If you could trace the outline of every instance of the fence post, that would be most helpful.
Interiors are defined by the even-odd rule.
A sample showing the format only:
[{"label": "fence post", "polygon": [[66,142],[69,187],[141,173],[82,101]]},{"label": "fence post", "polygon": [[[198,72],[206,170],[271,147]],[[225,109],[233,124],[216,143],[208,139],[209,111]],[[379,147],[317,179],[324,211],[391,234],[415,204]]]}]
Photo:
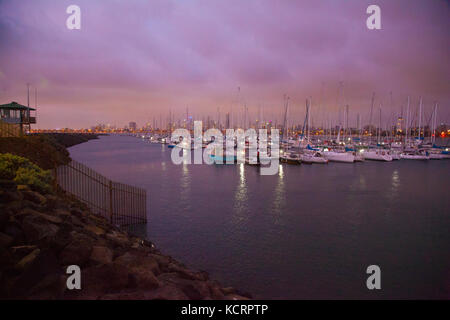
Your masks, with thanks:
[{"label": "fence post", "polygon": [[112,197],[113,193],[112,182],[113,181],[109,180],[109,206],[110,222],[112,225],[113,221],[113,212]]}]

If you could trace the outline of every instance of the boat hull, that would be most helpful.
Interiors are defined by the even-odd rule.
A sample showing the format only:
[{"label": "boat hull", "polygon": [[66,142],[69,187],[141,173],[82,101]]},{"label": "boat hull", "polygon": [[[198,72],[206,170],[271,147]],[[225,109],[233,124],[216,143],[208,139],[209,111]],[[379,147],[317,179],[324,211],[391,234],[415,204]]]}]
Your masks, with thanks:
[{"label": "boat hull", "polygon": [[430,153],[429,155],[429,159],[432,160],[440,160],[447,159],[447,155],[443,154],[438,154]]},{"label": "boat hull", "polygon": [[414,155],[402,154],[401,157],[402,159],[409,160],[428,160],[431,159],[427,156],[423,155]]},{"label": "boat hull", "polygon": [[300,157],[301,162],[307,164],[327,164],[328,162],[328,160],[326,158],[322,157],[317,157],[304,155]]},{"label": "boat hull", "polygon": [[381,151],[367,151],[369,152],[364,152],[364,157],[366,160],[377,161],[382,161],[389,162],[393,160],[393,157],[390,155]]},{"label": "boat hull", "polygon": [[353,154],[347,153],[329,152],[325,152],[324,155],[327,160],[331,162],[351,163],[354,163],[355,159],[355,157]]},{"label": "boat hull", "polygon": [[295,165],[297,165],[301,164],[301,160],[297,159],[282,157],[280,157],[280,161],[284,163]]}]

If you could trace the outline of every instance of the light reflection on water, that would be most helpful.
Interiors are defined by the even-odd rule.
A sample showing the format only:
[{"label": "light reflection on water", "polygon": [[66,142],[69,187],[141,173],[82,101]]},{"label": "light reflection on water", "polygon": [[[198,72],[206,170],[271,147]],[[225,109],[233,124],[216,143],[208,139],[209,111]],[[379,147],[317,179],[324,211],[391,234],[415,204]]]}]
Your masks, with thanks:
[{"label": "light reflection on water", "polygon": [[[160,249],[192,267],[210,272],[212,278],[248,291],[261,298],[448,298],[450,237],[448,232],[450,205],[447,194],[449,189],[448,172],[450,161],[397,161],[390,163],[368,162],[351,165],[331,163],[325,166],[307,165],[296,166],[282,165],[276,176],[260,176],[258,168],[244,165],[216,165],[172,164],[168,147],[149,143],[136,138],[111,136],[72,147],[70,156],[114,180],[146,188],[149,196],[147,233]],[[380,264],[383,275],[383,290],[369,293],[365,286],[366,277],[365,268],[370,264]]]},{"label": "light reflection on water", "polygon": [[285,224],[282,218],[284,208],[285,210],[286,202],[286,196],[284,188],[285,187],[284,182],[284,176],[283,165],[279,165],[279,172],[278,174],[276,187],[274,193],[274,198],[272,208],[274,223],[275,225]]},{"label": "light reflection on water", "polygon": [[234,197],[234,203],[233,218],[235,224],[239,224],[243,223],[249,219],[248,214],[248,197],[246,184],[245,171],[245,164],[239,164],[239,178],[238,185],[237,185]]}]

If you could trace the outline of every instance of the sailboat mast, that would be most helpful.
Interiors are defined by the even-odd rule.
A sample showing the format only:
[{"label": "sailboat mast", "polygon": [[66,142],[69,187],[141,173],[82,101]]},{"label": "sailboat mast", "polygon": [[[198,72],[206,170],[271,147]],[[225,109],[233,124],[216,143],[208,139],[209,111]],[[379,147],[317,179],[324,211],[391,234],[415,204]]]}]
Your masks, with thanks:
[{"label": "sailboat mast", "polygon": [[372,127],[373,113],[375,97],[375,92],[373,92],[371,100],[371,104],[369,120],[369,129],[370,143],[372,140],[372,136],[371,131]]},{"label": "sailboat mast", "polygon": [[409,126],[409,122],[410,106],[410,96],[408,96],[407,99],[407,104],[406,119],[406,123],[405,141],[405,145],[407,144],[408,136]]},{"label": "sailboat mast", "polygon": [[422,119],[422,97],[420,97],[419,112],[419,130],[418,135],[419,141],[420,143],[421,135],[421,127],[422,123],[421,125]]}]

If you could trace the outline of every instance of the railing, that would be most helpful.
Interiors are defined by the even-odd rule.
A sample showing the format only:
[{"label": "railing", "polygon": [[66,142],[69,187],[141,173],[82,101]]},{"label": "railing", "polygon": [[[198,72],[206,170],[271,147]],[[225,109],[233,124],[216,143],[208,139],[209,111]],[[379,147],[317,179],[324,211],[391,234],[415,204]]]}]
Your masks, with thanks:
[{"label": "railing", "polygon": [[92,212],[108,218],[111,223],[122,226],[147,222],[146,209],[146,190],[144,189],[112,181],[79,162],[72,160],[69,164],[60,166],[54,169],[55,180],[59,187],[83,202],[90,208]]},{"label": "railing", "polygon": [[11,124],[4,121],[0,120],[0,137],[20,137],[22,134],[20,127],[18,124]]}]

